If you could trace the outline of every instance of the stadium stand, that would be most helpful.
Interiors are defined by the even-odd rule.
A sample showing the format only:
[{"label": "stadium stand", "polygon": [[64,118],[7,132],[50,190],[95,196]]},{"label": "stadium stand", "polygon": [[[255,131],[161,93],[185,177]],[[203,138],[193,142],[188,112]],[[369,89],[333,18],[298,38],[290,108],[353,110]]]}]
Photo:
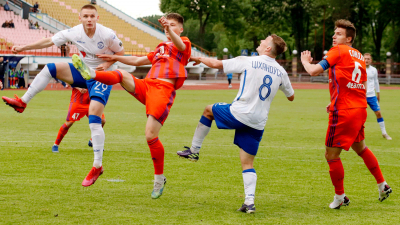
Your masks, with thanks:
[{"label": "stadium stand", "polygon": [[[100,17],[100,23],[113,29],[124,44],[124,47],[127,54],[140,55],[144,55],[154,49],[159,43],[163,41],[143,31],[121,19],[112,13],[97,5],[97,7]],[[91,2],[84,0],[69,0],[64,2],[60,0],[40,0],[40,7],[43,13],[47,13],[48,15],[69,26],[72,27],[78,24],[78,14],[81,7]],[[27,3],[34,4],[35,0],[28,0]]]},{"label": "stadium stand", "polygon": [[[0,54],[12,54],[11,49],[12,45],[24,45],[40,39],[41,38],[52,37],[54,32],[72,27],[79,24],[78,18],[79,10],[83,5],[91,3],[87,0],[69,0],[64,2],[60,0],[40,0],[40,13],[30,13],[29,18],[47,28],[46,29],[40,28],[37,30],[33,29],[29,29],[29,21],[14,13],[22,12],[20,7],[23,3],[34,4],[36,0],[14,0],[11,4],[14,8],[14,12],[6,12],[1,9],[0,22],[7,20],[13,19],[16,25],[15,30],[6,30],[2,29],[0,33]],[[100,16],[100,23],[113,29],[124,45],[125,54],[142,56],[153,50],[161,42],[166,41],[166,37],[160,29],[133,18],[105,2],[99,0],[97,6]],[[60,49],[55,46],[46,49],[27,51],[20,54],[42,56],[61,56]],[[193,44],[192,53],[193,56],[210,56],[215,57],[215,55]],[[77,48],[71,44],[69,57],[78,52]]]}]

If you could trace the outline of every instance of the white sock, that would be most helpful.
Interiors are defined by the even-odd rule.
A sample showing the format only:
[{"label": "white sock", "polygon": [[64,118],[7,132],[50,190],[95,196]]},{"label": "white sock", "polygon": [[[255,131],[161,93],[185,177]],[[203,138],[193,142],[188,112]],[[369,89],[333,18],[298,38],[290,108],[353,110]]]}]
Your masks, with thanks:
[{"label": "white sock", "polygon": [[242,173],[244,183],[245,197],[245,204],[248,205],[254,204],[255,193],[257,177],[256,173],[254,169],[250,169],[250,171],[248,170],[244,170]]},{"label": "white sock", "polygon": [[47,65],[42,69],[42,70],[34,79],[30,86],[26,92],[21,98],[21,99],[24,103],[28,104],[31,99],[37,94],[45,89],[47,85],[50,81],[52,78],[52,77],[48,68]]},{"label": "white sock", "polygon": [[105,138],[105,134],[103,129],[100,123],[90,123],[89,126],[91,130],[92,144],[93,144],[94,158],[93,166],[97,168],[100,168],[102,165],[102,159],[104,147]]},{"label": "white sock", "polygon": [[155,173],[154,178],[154,180],[159,183],[163,183],[164,181],[165,176],[162,174],[158,174],[156,175]]},{"label": "white sock", "polygon": [[378,190],[380,191],[384,189],[386,184],[388,183],[385,181],[383,182],[378,184]]},{"label": "white sock", "polygon": [[345,194],[339,195],[335,194],[335,199],[343,201],[341,200],[344,200]]},{"label": "white sock", "polygon": [[90,71],[90,76],[93,80],[96,76],[96,71],[95,70],[88,66],[88,67]]},{"label": "white sock", "polygon": [[380,122],[378,123],[380,127],[382,134],[382,135],[387,134],[385,127],[385,124],[383,120],[382,122]]},{"label": "white sock", "polygon": [[211,123],[212,121],[203,116],[202,117],[195,131],[192,141],[192,145],[190,149],[192,153],[199,153],[200,149],[205,138],[209,132],[211,127]]}]

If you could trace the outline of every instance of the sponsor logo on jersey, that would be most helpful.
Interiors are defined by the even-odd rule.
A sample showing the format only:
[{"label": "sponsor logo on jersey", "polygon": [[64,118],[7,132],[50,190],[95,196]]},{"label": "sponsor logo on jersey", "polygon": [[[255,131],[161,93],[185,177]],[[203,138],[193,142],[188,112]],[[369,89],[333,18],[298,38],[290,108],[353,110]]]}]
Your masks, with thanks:
[{"label": "sponsor logo on jersey", "polygon": [[85,42],[81,41],[78,40],[77,43],[85,44]]},{"label": "sponsor logo on jersey", "polygon": [[346,86],[350,89],[365,89],[365,86],[362,84],[355,83],[351,82],[349,82]]},{"label": "sponsor logo on jersey", "polygon": [[104,47],[104,43],[103,42],[99,42],[98,41],[97,46],[99,49],[103,49]]}]

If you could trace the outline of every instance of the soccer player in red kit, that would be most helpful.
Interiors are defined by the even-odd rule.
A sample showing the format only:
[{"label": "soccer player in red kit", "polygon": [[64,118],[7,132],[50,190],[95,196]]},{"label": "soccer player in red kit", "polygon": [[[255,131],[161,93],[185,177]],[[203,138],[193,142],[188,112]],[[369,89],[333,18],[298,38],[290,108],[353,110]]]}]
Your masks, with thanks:
[{"label": "soccer player in red kit", "polygon": [[379,194],[379,201],[382,201],[389,197],[392,190],[386,182],[383,176],[376,158],[370,149],[365,145],[364,136],[364,124],[367,117],[366,86],[367,78],[365,61],[363,55],[357,50],[351,47],[356,35],[356,30],[354,26],[350,21],[341,19],[335,22],[335,29],[333,39],[333,46],[327,54],[325,59],[318,64],[311,64],[312,60],[311,54],[308,50],[301,53],[301,61],[306,71],[312,76],[317,76],[325,70],[329,68],[329,84],[331,103],[326,107],[329,114],[329,124],[326,137],[326,149],[325,156],[329,165],[331,178],[335,191],[334,201],[328,206],[333,209],[338,209],[342,206],[347,206],[350,202],[349,198],[345,195],[343,184],[344,176],[344,171],[340,156],[342,149],[348,151],[350,147],[363,159],[365,164],[377,181]]},{"label": "soccer player in red kit", "polygon": [[[72,93],[66,121],[60,128],[57,137],[53,146],[52,147],[52,153],[58,153],[59,151],[58,147],[71,126],[77,121],[78,121],[85,116],[89,116],[90,97],[87,89],[76,87],[72,89]],[[103,127],[105,123],[105,117],[103,113],[101,122]],[[89,147],[92,147],[92,143],[89,139]]]},{"label": "soccer player in red kit", "polygon": [[163,26],[168,41],[160,43],[154,51],[143,57],[127,56],[116,57],[109,55],[98,55],[99,58],[108,61],[116,60],[129,65],[137,66],[153,64],[145,79],[137,79],[129,73],[123,70],[109,71],[95,71],[84,64],[79,57],[73,56],[73,64],[85,79],[93,79],[108,85],[113,85],[119,83],[123,86],[125,90],[146,106],[146,114],[148,118],[145,131],[145,134],[151,154],[155,171],[154,188],[151,197],[155,199],[161,196],[166,182],[166,178],[163,174],[164,164],[164,148],[158,137],[159,132],[167,117],[176,95],[175,91],[181,87],[187,77],[187,72],[185,68],[191,55],[191,43],[188,38],[179,36],[183,31],[183,17],[176,13],[170,13],[165,17],[160,18],[159,21]]}]

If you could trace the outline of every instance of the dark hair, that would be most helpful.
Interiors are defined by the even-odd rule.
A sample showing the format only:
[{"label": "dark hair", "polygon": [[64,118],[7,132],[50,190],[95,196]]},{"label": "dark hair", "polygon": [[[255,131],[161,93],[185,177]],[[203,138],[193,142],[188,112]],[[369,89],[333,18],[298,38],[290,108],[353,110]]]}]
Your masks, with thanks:
[{"label": "dark hair", "polygon": [[335,21],[335,29],[338,28],[342,28],[346,30],[346,37],[350,37],[352,38],[351,43],[353,43],[356,36],[356,29],[353,23],[352,23],[348,20],[342,19]]},{"label": "dark hair", "polygon": [[81,9],[81,11],[84,9],[92,9],[96,11],[97,11],[97,8],[94,6],[90,4],[86,4],[88,5],[84,5]]},{"label": "dark hair", "polygon": [[275,34],[271,34],[273,35],[269,35],[272,37],[272,41],[271,41],[273,44],[274,45],[272,49],[272,53],[276,56],[280,55],[281,54],[287,50],[287,46],[284,40],[280,37]]},{"label": "dark hair", "polygon": [[176,13],[169,13],[166,15],[166,19],[173,19],[175,20],[182,25],[184,24],[184,19],[180,14]]}]

